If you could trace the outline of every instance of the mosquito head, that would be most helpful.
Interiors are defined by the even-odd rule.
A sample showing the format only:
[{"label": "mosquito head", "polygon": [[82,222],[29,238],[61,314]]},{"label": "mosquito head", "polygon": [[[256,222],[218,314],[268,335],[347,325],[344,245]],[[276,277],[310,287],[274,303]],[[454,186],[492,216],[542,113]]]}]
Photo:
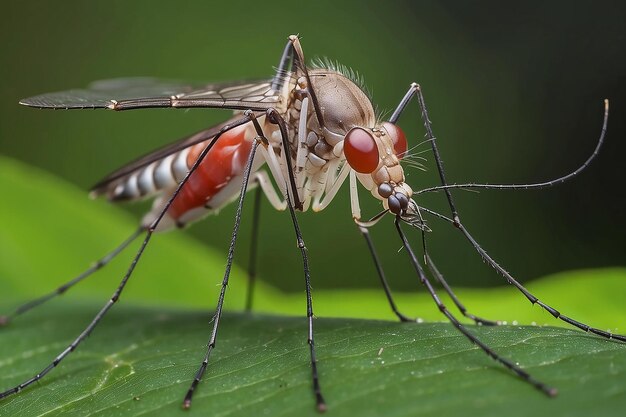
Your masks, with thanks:
[{"label": "mosquito head", "polygon": [[399,127],[389,122],[384,122],[379,127],[370,129],[355,127],[347,133],[343,142],[343,150],[347,161],[351,168],[357,172],[357,176],[362,184],[371,191],[372,195],[382,201],[383,207],[394,214],[402,216],[415,213],[410,204],[413,192],[410,186],[406,183],[403,169],[399,162],[407,151],[406,137]]},{"label": "mosquito head", "polygon": [[[405,182],[404,172],[400,162],[407,150],[407,142],[404,132],[396,125],[389,122],[377,123],[375,111],[367,94],[347,75],[331,68],[319,68],[310,71],[310,77],[324,120],[324,127],[320,129],[325,141],[338,157],[342,152],[347,162],[356,173],[361,183],[370,190],[373,196],[382,201],[384,208],[397,215],[403,216],[416,214],[411,207],[412,189]],[[299,88],[307,89],[307,81],[302,76],[297,83]],[[309,122],[308,128],[316,128]]]}]

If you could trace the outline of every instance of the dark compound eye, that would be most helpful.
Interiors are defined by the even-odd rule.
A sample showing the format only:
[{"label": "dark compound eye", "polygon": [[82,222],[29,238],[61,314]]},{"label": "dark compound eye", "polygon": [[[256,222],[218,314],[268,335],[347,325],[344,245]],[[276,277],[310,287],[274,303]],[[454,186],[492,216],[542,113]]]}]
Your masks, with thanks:
[{"label": "dark compound eye", "polygon": [[393,187],[388,183],[383,183],[379,185],[378,190],[379,195],[384,198],[388,198],[392,193],[393,191]]},{"label": "dark compound eye", "polygon": [[398,192],[387,197],[387,201],[388,205],[390,211],[395,214],[400,215],[406,212],[409,204],[409,200],[406,195]]},{"label": "dark compound eye", "polygon": [[347,133],[344,142],[344,153],[349,164],[354,170],[360,173],[372,173],[377,167],[379,163],[379,154],[377,145],[372,135],[367,131],[361,128],[354,128]]},{"label": "dark compound eye", "polygon": [[408,207],[409,201],[405,194],[400,193],[396,193],[395,196],[399,203],[402,210],[405,211]]},{"label": "dark compound eye", "polygon": [[387,200],[389,209],[391,212],[398,215],[401,214],[402,209],[401,204],[401,202],[397,199],[395,195],[390,195]]},{"label": "dark compound eye", "polygon": [[404,133],[401,128],[396,125],[389,122],[384,122],[383,125],[384,128],[387,132],[392,140],[396,156],[400,159],[404,157],[408,148],[406,137]]}]

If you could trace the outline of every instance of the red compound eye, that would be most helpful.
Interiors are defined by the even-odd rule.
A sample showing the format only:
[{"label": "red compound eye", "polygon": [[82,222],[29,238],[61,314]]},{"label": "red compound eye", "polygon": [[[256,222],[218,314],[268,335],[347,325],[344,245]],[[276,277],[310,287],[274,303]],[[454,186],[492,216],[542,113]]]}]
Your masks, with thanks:
[{"label": "red compound eye", "polygon": [[384,122],[383,125],[384,128],[390,136],[392,140],[396,156],[401,160],[405,155],[408,147],[406,138],[404,132],[396,125],[389,122]]},{"label": "red compound eye", "polygon": [[354,128],[348,132],[344,140],[344,153],[350,166],[356,171],[360,173],[371,173],[377,168],[379,161],[379,154],[377,145],[372,135],[367,131],[361,128]]}]

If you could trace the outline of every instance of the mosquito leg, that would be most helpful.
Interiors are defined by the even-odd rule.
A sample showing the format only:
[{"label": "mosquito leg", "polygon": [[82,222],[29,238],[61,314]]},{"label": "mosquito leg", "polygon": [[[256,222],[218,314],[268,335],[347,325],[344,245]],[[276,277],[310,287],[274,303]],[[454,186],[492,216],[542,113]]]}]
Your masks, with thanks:
[{"label": "mosquito leg", "polygon": [[[293,46],[294,53],[293,68],[294,71],[298,71],[303,73],[309,87],[313,85],[310,78],[304,57],[303,51],[297,35],[290,35],[289,39]],[[314,109],[320,128],[325,126],[322,109],[319,104],[314,88],[309,88],[308,92],[314,107]],[[296,208],[298,207],[296,199]]]},{"label": "mosquito leg", "polygon": [[[256,191],[254,203],[253,216],[253,222],[251,236],[251,241],[249,257],[248,274],[248,285],[247,289],[245,310],[248,312],[252,309],[254,290],[256,278],[258,238],[259,220],[261,206],[260,194],[264,194],[272,206],[277,210],[282,211],[286,209],[287,201],[281,201],[276,191],[273,187],[265,171],[255,172],[253,181],[259,185]],[[268,153],[263,147],[258,149],[260,149],[264,158],[266,159],[267,164],[271,166],[272,162],[271,157],[276,155]]]},{"label": "mosquito leg", "polygon": [[478,325],[499,325],[503,322],[483,319],[468,312],[466,308],[456,296],[451,288],[432,260],[428,252],[426,240],[426,232],[428,229],[422,215],[421,211],[423,210],[429,213],[434,213],[433,211],[424,209],[416,205],[414,206],[417,213],[417,224],[421,231],[422,245],[424,256],[424,261],[432,275],[433,275],[448,294],[457,308],[462,314],[464,316],[472,320]]},{"label": "mosquito leg", "polygon": [[388,121],[393,124],[396,124],[400,116],[415,95],[417,91],[420,87],[417,83],[412,83],[409,88],[405,95],[397,107],[394,111]]},{"label": "mosquito leg", "polygon": [[609,113],[609,102],[607,98],[604,101],[604,116],[600,134],[593,151],[583,163],[576,169],[561,177],[546,181],[536,183],[518,184],[490,184],[486,183],[482,184],[476,183],[454,184],[449,184],[426,188],[414,193],[414,195],[446,189],[481,189],[504,190],[526,190],[548,188],[565,182],[572,179],[586,169],[596,158],[599,154],[600,150],[604,143],[607,129]]},{"label": "mosquito leg", "polygon": [[[258,145],[258,141],[254,140],[243,174],[242,185],[235,216],[235,220],[227,257],[227,263],[213,320],[213,327],[204,358],[184,398],[182,405],[184,409],[190,409],[193,395],[207,368],[211,352],[215,348],[218,330],[222,314],[224,300],[234,256],[241,218],[242,211],[251,171],[252,166]],[[254,117],[252,120],[256,127],[258,123]]]},{"label": "mosquito leg", "polygon": [[358,226],[359,230],[366,241],[369,250],[374,263],[382,286],[390,306],[393,312],[401,322],[413,322],[417,321],[406,316],[399,311],[394,300],[383,269],[367,228],[362,226]]},{"label": "mosquito leg", "polygon": [[130,278],[152,236],[158,225],[170,207],[172,203],[190,177],[196,170],[209,151],[218,140],[221,135],[232,127],[242,124],[250,120],[252,116],[252,112],[246,112],[244,118],[230,125],[224,126],[211,142],[205,147],[198,157],[196,161],[179,184],[159,214],[151,225],[147,228],[145,237],[122,280],[111,297],[81,333],[71,342],[69,346],[56,356],[52,362],[35,375],[16,386],[0,393],[0,399],[19,392],[41,379],[53,369],[65,358],[79,346],[81,342],[85,340],[105,315],[118,300]]},{"label": "mosquito leg", "polygon": [[251,239],[249,254],[248,275],[248,282],[246,294],[245,312],[249,312],[252,310],[254,290],[256,279],[257,260],[258,238],[258,233],[261,204],[260,206],[262,190],[260,186],[255,192],[254,200]]},{"label": "mosquito leg", "polygon": [[[281,196],[280,197],[272,184],[268,174],[266,171],[254,172],[254,181],[258,183],[267,200],[276,211],[284,211],[287,206],[287,200],[280,200],[284,197],[283,191],[280,192]],[[276,154],[272,151],[268,151],[263,147],[258,148],[269,167],[273,164],[272,159],[276,157]]]},{"label": "mosquito leg", "polygon": [[[461,232],[483,259],[486,262],[502,275],[509,283],[513,285],[533,304],[537,304],[550,313],[552,316],[580,329],[608,339],[615,339],[626,342],[626,335],[613,334],[613,333],[592,327],[562,314],[557,310],[549,305],[544,303],[531,293],[520,283],[516,280],[503,268],[489,256],[486,252],[471,235],[463,225],[460,219],[449,188],[444,189],[452,215],[452,219],[446,219]],[[444,177],[443,164],[436,143],[422,93],[417,85],[416,93],[427,134],[427,139],[430,140],[443,188],[449,186]],[[570,178],[586,167],[595,156],[601,145],[606,131],[606,126],[608,115],[608,101],[606,101],[603,127],[599,142],[593,155],[587,160],[583,166],[566,177]],[[437,216],[443,218],[443,216]]]},{"label": "mosquito leg", "polygon": [[449,218],[434,211],[421,207],[419,209],[428,213],[457,227],[470,242],[474,248],[487,263],[503,276],[521,292],[527,297],[532,304],[538,304],[556,318],[564,321],[571,325],[583,330],[609,339],[613,339],[626,342],[626,335],[615,334],[595,328],[589,326],[585,324],[572,319],[559,313],[556,309],[542,302],[528,291],[523,285],[516,280],[493,259],[484,250],[461,223],[456,224],[453,219]]},{"label": "mosquito leg", "polygon": [[294,208],[287,192],[286,196],[291,217],[296,235],[298,248],[300,249],[303,264],[307,302],[307,312],[308,328],[307,339],[310,349],[310,357],[312,374],[313,388],[316,401],[316,406],[318,411],[322,412],[326,411],[327,407],[321,391],[317,366],[317,362],[314,339],[314,332],[313,323],[314,315],[313,310],[310,277],[310,272],[307,251],[297,220]]},{"label": "mosquito leg", "polygon": [[[288,183],[283,185],[284,177],[283,177],[277,161],[269,160],[267,161],[270,169],[275,168],[272,172],[277,181],[281,182],[280,187],[285,186],[285,193],[292,193],[293,197],[292,201],[296,209],[301,210],[303,209],[303,203],[300,199],[296,182],[292,161],[290,157],[286,157],[285,162],[288,174]],[[275,109],[271,108],[267,110],[267,117],[269,121],[279,126],[279,127],[283,149],[290,149],[287,127],[281,115],[275,110]],[[275,157],[275,152],[269,148],[267,153],[270,158]],[[254,126],[257,127],[257,134],[261,135],[262,132],[258,123]],[[266,143],[268,139],[263,138]]]},{"label": "mosquito leg", "polygon": [[287,68],[290,62],[293,58],[294,50],[292,41],[289,39],[284,49],[276,71],[276,75],[274,77],[272,81],[272,89],[275,91],[279,91],[287,78],[288,72]]},{"label": "mosquito leg", "polygon": [[0,316],[0,326],[8,324],[18,316],[46,302],[51,299],[64,294],[69,289],[105,266],[120,253],[142,233],[146,230],[142,225],[130,236],[112,251],[92,264],[89,268],[74,278],[52,291],[44,295],[29,301],[19,306],[10,314]]},{"label": "mosquito leg", "polygon": [[488,346],[481,341],[460,323],[456,317],[452,315],[440,299],[431,283],[428,279],[400,226],[398,218],[395,218],[395,225],[405,250],[409,256],[412,264],[418,275],[421,283],[425,286],[442,314],[465,336],[474,344],[484,351],[490,357],[510,370],[522,379],[552,398],[557,394],[557,390],[535,379],[528,373],[509,360],[501,356]]},{"label": "mosquito leg", "polygon": [[474,321],[476,324],[481,325],[493,326],[502,324],[502,322],[498,320],[496,321],[485,319],[468,312],[466,308],[455,294],[443,276],[433,262],[425,247],[424,248],[425,258],[426,264],[433,275],[442,286],[463,316]]},{"label": "mosquito leg", "polygon": [[116,290],[107,302],[96,315],[90,323],[70,345],[58,355],[57,355],[53,361],[37,374],[29,379],[10,389],[0,393],[0,399],[4,398],[10,395],[18,392],[41,379],[54,368],[66,357],[77,348],[80,343],[85,340],[108,311],[119,299],[120,296],[145,248],[149,242],[153,232],[151,227],[147,232],[144,240],[130,266]]},{"label": "mosquito leg", "polygon": [[501,275],[506,279],[508,283],[514,286],[533,304],[537,304],[552,315],[552,316],[584,331],[590,333],[600,336],[607,339],[612,339],[626,342],[626,335],[618,334],[595,328],[562,314],[557,310],[551,306],[541,301],[529,291],[507,271],[502,267],[492,258],[486,252],[466,229],[462,223],[455,221],[444,216],[437,216],[447,221],[455,226],[465,237],[488,265],[492,267]]},{"label": "mosquito leg", "polygon": [[[296,207],[290,197],[289,191],[285,189],[285,196],[289,210],[297,240],[297,245],[300,250],[303,264],[307,302],[307,314],[308,328],[307,339],[310,349],[310,359],[312,376],[313,392],[315,397],[317,410],[321,412],[326,411],[327,407],[321,391],[318,372],[314,338],[314,329],[313,322],[314,316],[313,309],[309,267],[307,251],[296,216],[295,209]],[[271,109],[267,112],[269,120],[279,125],[284,145],[287,139],[287,133],[284,120],[277,112]],[[293,195],[297,196],[297,190],[293,176],[293,170],[289,169],[290,182],[292,186]],[[286,160],[290,164],[290,158],[285,152]],[[288,149],[285,145],[284,149]]]},{"label": "mosquito leg", "polygon": [[[365,223],[360,221],[361,213],[358,192],[357,180],[354,171],[350,170],[347,163],[342,170],[350,171],[349,180],[349,184],[351,208],[353,219],[363,237],[366,241],[367,245],[381,283],[390,306],[393,312],[401,322],[416,322],[416,320],[409,318],[400,312],[397,307],[394,300],[383,269],[369,233],[368,228],[375,224],[387,211],[386,210]],[[339,179],[343,180],[340,173]]]},{"label": "mosquito leg", "polygon": [[443,276],[435,265],[427,250],[426,237],[426,231],[427,229],[426,224],[422,217],[421,211],[423,210],[431,214],[436,212],[416,206],[419,220],[418,224],[420,225],[422,240],[422,244],[424,256],[424,261],[432,275],[433,275],[448,294],[457,308],[463,316],[472,320],[478,325],[488,325],[490,326],[503,324],[501,323],[503,322],[484,319],[468,312],[466,308],[455,294]]}]

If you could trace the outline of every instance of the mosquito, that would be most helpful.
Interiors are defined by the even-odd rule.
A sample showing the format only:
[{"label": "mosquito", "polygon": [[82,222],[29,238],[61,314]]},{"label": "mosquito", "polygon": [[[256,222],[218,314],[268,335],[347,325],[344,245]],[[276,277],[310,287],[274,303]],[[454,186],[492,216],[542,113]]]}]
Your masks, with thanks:
[{"label": "mosquito", "polygon": [[[462,315],[479,325],[496,325],[501,323],[472,315],[457,297],[435,265],[427,249],[428,217],[446,222],[458,230],[482,258],[530,301],[566,323],[604,338],[626,341],[626,337],[595,328],[562,314],[533,295],[482,249],[462,222],[452,196],[452,189],[536,189],[554,186],[577,176],[595,159],[604,141],[608,119],[608,100],[604,101],[603,125],[594,152],[575,171],[554,180],[528,184],[448,184],[420,85],[412,83],[389,119],[384,121],[375,111],[371,101],[352,71],[336,64],[307,67],[298,35],[288,37],[274,77],[265,81],[201,85],[142,78],[115,79],[93,83],[88,89],[46,94],[22,100],[21,104],[32,107],[55,109],[108,109],[118,111],[147,108],[218,108],[234,110],[234,116],[226,122],[194,134],[146,155],[114,172],[93,187],[91,196],[105,196],[113,202],[155,198],[151,210],[144,216],[140,226],[130,237],[84,272],[52,292],[19,306],[12,314],[0,317],[0,323],[7,324],[17,316],[66,291],[106,264],[143,233],[143,241],[116,290],[81,333],[43,369],[18,385],[0,393],[0,399],[17,393],[43,378],[81,344],[118,300],[154,233],[171,228],[182,227],[236,200],[237,205],[226,265],[206,352],[181,405],[187,410],[191,405],[194,393],[208,368],[211,354],[216,347],[223,306],[238,235],[246,192],[256,187],[253,222],[253,242],[256,242],[260,194],[264,194],[275,209],[289,212],[303,264],[312,389],[317,409],[323,412],[327,407],[320,384],[314,336],[314,315],[307,248],[297,221],[296,211],[320,211],[329,205],[344,182],[348,179],[352,218],[365,239],[391,310],[402,321],[412,321],[397,308],[368,230],[385,217],[392,217],[400,241],[420,282],[427,290],[439,310],[467,339],[514,374],[548,396],[556,396],[557,390],[541,381],[479,340],[441,301],[433,284],[438,282]],[[406,183],[402,163],[408,149],[407,139],[397,120],[415,98],[440,178],[440,185],[415,191]],[[382,204],[382,211],[368,220],[362,220],[358,194],[359,184]],[[450,211],[449,217],[419,205],[419,194],[444,192]],[[422,259],[418,258],[405,233],[406,228],[420,232]],[[254,274],[254,265],[249,272],[247,308],[251,309]],[[255,263],[255,252],[251,250],[251,266]]]}]

